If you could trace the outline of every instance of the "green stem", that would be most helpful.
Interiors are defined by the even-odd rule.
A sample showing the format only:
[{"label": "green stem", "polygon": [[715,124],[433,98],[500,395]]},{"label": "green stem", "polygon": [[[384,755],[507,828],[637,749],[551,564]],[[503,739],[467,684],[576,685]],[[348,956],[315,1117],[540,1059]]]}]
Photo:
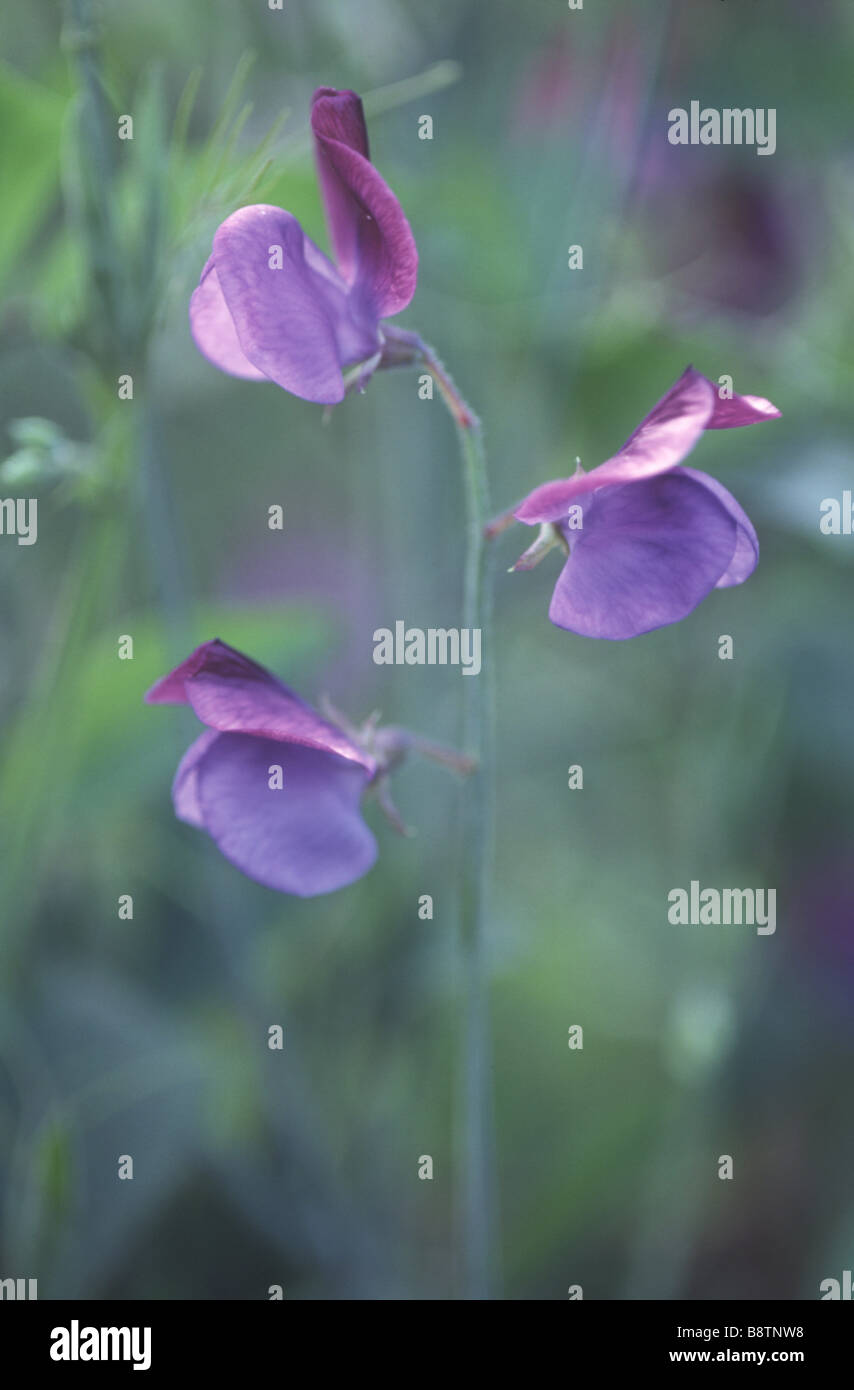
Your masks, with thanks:
[{"label": "green stem", "polygon": [[483,527],[489,514],[485,455],[480,422],[467,427],[458,423],[465,486],[467,539],[464,594],[463,625],[471,629],[480,628],[484,661],[479,677],[463,681],[463,750],[478,762],[479,770],[464,790],[463,855],[461,921],[467,1003],[464,1088],[466,1147],[465,1164],[467,1283],[469,1298],[489,1298],[495,1254],[492,1226],[494,1209],[490,1039],[488,1006],[487,929],[492,839],[492,777],[494,762],[492,666],[489,642],[491,582]]},{"label": "green stem", "polygon": [[487,936],[492,845],[492,778],[494,759],[492,666],[490,642],[491,598],[491,560],[484,533],[490,513],[486,460],[481,423],[463,399],[434,351],[417,339],[418,354],[434,380],[454,420],[460,447],[465,502],[466,544],[464,576],[463,627],[480,630],[483,660],[480,674],[462,681],[462,750],[475,761],[479,771],[464,784],[462,815],[461,947],[465,997],[461,1105],[462,1147],[458,1217],[463,1232],[465,1295],[472,1300],[490,1298],[497,1255],[494,1231],[495,1199],[487,955]]}]

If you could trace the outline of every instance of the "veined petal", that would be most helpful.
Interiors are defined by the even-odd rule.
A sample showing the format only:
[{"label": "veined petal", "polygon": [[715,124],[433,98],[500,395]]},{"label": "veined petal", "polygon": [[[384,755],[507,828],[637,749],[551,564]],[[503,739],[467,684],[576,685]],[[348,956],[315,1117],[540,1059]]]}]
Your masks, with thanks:
[{"label": "veined petal", "polygon": [[323,200],[329,234],[339,271],[349,284],[355,279],[359,257],[360,209],[354,206],[349,186],[337,171],[327,153],[327,146],[333,141],[366,160],[370,161],[369,144],[362,102],[356,93],[321,87],[314,93],[311,110],[311,123],[315,144],[315,159]]},{"label": "veined petal", "polygon": [[234,323],[223,296],[212,255],[205,266],[198,286],[190,299],[190,325],[193,338],[201,353],[219,369],[234,376],[254,380],[268,380],[264,373],[250,363],[240,345]]},{"label": "veined petal", "polygon": [[682,474],[691,478],[709,489],[727,510],[736,523],[737,530],[736,547],[728,568],[718,580],[715,587],[720,588],[733,586],[743,583],[755,569],[759,558],[759,544],[755,529],[749,518],[731,493],[716,479],[702,472],[686,467],[680,467],[673,470],[674,474]]},{"label": "veined petal", "polygon": [[513,514],[526,525],[560,521],[574,498],[602,487],[634,482],[657,475],[675,467],[690,453],[704,429],[737,427],[776,417],[781,414],[770,402],[760,397],[734,395],[730,400],[721,400],[713,383],[690,366],[635,430],[616,455],[587,473],[580,472],[570,478],[544,484],[526,497]]},{"label": "veined petal", "polygon": [[590,471],[556,483],[547,483],[530,494],[515,512],[518,520],[529,523],[560,520],[573,497],[606,486],[631,482],[663,472],[677,465],[695,445],[713,412],[715,392],[711,383],[690,366],[640,424],[615,456]]},{"label": "veined petal", "polygon": [[[214,236],[212,261],[239,350],[255,369],[291,393],[316,403],[335,404],[344,398],[343,367],[369,358],[379,347],[378,325],[356,302],[331,263],[303,232],[293,215],[267,204],[241,208],[223,222]],[[213,315],[205,295],[191,307],[194,333],[203,349],[215,362],[218,349],[205,330],[221,321]],[[226,335],[224,355],[233,353],[234,341]],[[281,267],[276,265],[281,248]]]},{"label": "veined petal", "polygon": [[557,582],[548,614],[555,624],[584,636],[622,640],[683,619],[715,587],[734,559],[739,534],[736,520],[714,491],[679,469],[628,486],[608,488],[596,493],[585,512],[583,530],[577,534],[571,554]]},{"label": "veined petal", "polygon": [[318,749],[359,765],[370,778],[376,771],[376,762],[337,728],[323,719],[305,702],[264,668],[216,638],[200,646],[177,668],[159,681],[148,691],[145,698],[149,703],[189,703],[201,721],[211,729],[224,733],[242,733]]},{"label": "veined petal", "polygon": [[172,788],[173,805],[177,818],[197,828],[204,828],[203,814],[198,800],[197,769],[200,760],[220,735],[217,731],[208,729],[193,742],[184,755],[176,772]]},{"label": "veined petal", "polygon": [[775,418],[781,418],[781,411],[765,398],[751,395],[740,396],[735,394],[730,398],[721,399],[715,388],[715,407],[711,418],[705,427],[709,429],[719,429],[745,426]]},{"label": "veined petal", "polygon": [[410,303],[416,288],[418,256],[413,234],[397,198],[370,162],[367,136],[361,100],[355,92],[321,88],[314,93],[311,116],[317,166],[331,240],[341,275],[362,304],[379,318],[397,314]]},{"label": "veined petal", "polygon": [[[317,749],[239,734],[220,734],[197,762],[196,773],[199,803],[205,827],[225,856],[253,880],[275,890],[305,897],[334,891],[365,875],[378,856],[375,838],[361,817],[359,805],[369,775],[364,767]],[[277,765],[282,768],[282,787],[271,790],[269,768]]]},{"label": "veined petal", "polygon": [[557,524],[566,519],[569,507],[579,493],[578,484],[582,477],[580,473],[569,478],[555,480],[541,485],[533,490],[518,506],[513,513],[516,519],[528,525]]}]

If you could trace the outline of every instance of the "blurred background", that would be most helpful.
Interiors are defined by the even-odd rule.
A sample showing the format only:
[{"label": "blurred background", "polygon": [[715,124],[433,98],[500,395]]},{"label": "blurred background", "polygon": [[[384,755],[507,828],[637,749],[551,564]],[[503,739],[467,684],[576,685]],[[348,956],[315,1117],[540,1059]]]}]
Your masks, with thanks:
[{"label": "blurred background", "polygon": [[[518,527],[499,540],[494,646],[498,712],[497,841],[489,948],[501,1297],[561,1300],[578,1283],[588,1299],[812,1299],[854,1256],[853,990],[851,537],[819,532],[819,502],[852,486],[854,173],[849,130],[854,14],[844,1],[613,0],[572,12],[562,0],[286,0],[149,0],[144,4],[31,1],[0,18],[0,414],[4,431],[0,496],[39,498],[38,544],[0,538],[0,870],[0,1277],[38,1278],[39,1297],[262,1299],[278,1284],[287,1298],[459,1298],[454,1206],[459,975],[455,937],[456,783],[432,764],[411,762],[397,776],[395,798],[417,837],[400,840],[371,807],[381,858],[366,879],[330,897],[300,902],[250,883],[171,812],[170,778],[197,725],[189,710],[143,706],[144,689],[198,643],[217,635],[267,665],[312,702],[324,690],[354,718],[370,711],[452,745],[459,737],[460,674],[452,668],[375,667],[374,628],[459,624],[463,507],[453,429],[440,403],[418,400],[416,373],[383,373],[332,413],[214,370],[192,346],[186,310],[219,220],[245,201],[278,203],[328,246],[306,131],[314,86],[353,87],[365,95],[374,161],[400,197],[420,247],[419,292],[400,322],[433,342],[485,424],[496,512],[537,484],[609,456],[687,364],[776,402],[781,422],[703,437],[690,463],[722,479],[755,520],[763,555],[746,586],[713,594],[683,623],[625,643],[588,642],[548,623],[555,556],[529,575],[504,573],[532,536]],[[777,887],[777,933],[668,925],[667,892],[690,884]],[[691,102],[777,110],[777,152],[669,146],[666,112]],[[584,791],[567,789],[568,765],[583,765]],[[134,1157],[133,1182],[117,1179],[119,1155]],[[121,114],[134,117],[133,141],[115,138]],[[718,1180],[719,1155],[733,1155],[734,1181]],[[270,1025],[284,1027],[284,1051],[266,1048]],[[434,920],[418,920],[419,895],[434,896]],[[719,635],[733,636],[734,660],[718,660]],[[133,375],[133,401],[118,399],[117,378]],[[274,503],[284,506],[284,531],[266,528]],[[134,660],[116,658],[123,634],[134,636]],[[571,244],[583,246],[583,271],[567,268]],[[434,1158],[433,1181],[417,1178],[422,1154]],[[121,894],[133,895],[133,920],[118,919]],[[434,139],[418,140],[421,115],[433,116]]]}]

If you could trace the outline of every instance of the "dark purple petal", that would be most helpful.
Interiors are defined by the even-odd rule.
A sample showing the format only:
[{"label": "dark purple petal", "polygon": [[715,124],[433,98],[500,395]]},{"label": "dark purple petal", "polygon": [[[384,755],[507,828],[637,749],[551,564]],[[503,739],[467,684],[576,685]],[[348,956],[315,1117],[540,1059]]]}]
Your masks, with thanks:
[{"label": "dark purple petal", "polygon": [[[378,850],[373,834],[362,819],[358,808],[369,775],[365,767],[313,748],[239,734],[221,734],[197,761],[195,773],[198,799],[205,827],[224,856],[251,878],[272,889],[305,897],[334,891],[362,877],[374,864]],[[269,788],[269,767],[282,767],[282,789]]]},{"label": "dark purple petal", "polygon": [[348,182],[338,173],[325,148],[332,140],[365,160],[370,161],[368,137],[362,102],[356,93],[321,87],[315,91],[312,101],[311,122],[315,143],[315,158],[330,238],[339,270],[346,281],[351,284],[356,276],[359,259],[359,239],[362,219],[360,206],[354,203]]},{"label": "dark purple petal", "polygon": [[694,446],[705,428],[736,427],[779,416],[780,412],[769,402],[759,397],[734,395],[731,400],[719,400],[717,387],[690,366],[641,423],[615,456],[587,473],[580,472],[570,478],[544,484],[528,495],[514,512],[515,518],[527,524],[562,521],[573,498],[601,487],[633,482],[660,474],[678,465]]},{"label": "dark purple petal", "polygon": [[201,721],[210,728],[225,733],[242,733],[318,749],[360,765],[370,777],[377,771],[375,761],[333,725],[324,720],[307,704],[266,670],[226,644],[216,639],[197,648],[185,662],[155,684],[144,698],[151,703],[189,703]]},{"label": "dark purple petal", "polygon": [[686,467],[681,467],[673,470],[674,474],[683,474],[706,486],[724,506],[736,523],[737,531],[736,548],[728,568],[714,586],[720,588],[730,587],[743,583],[755,569],[759,559],[759,542],[753,524],[734,497],[720,482],[705,473]]},{"label": "dark purple petal", "polygon": [[555,624],[584,636],[622,640],[683,619],[715,587],[730,565],[737,547],[737,522],[711,489],[681,471],[669,472],[629,486],[609,488],[596,493],[585,512],[583,530],[573,533],[574,546],[556,585],[548,614]]},{"label": "dark purple petal", "polygon": [[[201,351],[216,365],[231,370],[228,363],[235,362],[238,375],[247,375],[243,363],[302,399],[331,405],[344,399],[343,367],[368,359],[380,346],[377,323],[353,297],[335,268],[303,232],[293,215],[270,205],[254,205],[236,210],[216,231],[208,272],[191,300],[190,317],[194,338]],[[281,268],[277,268],[275,248],[281,248]],[[211,264],[219,287],[211,283]]]},{"label": "dark purple petal", "polygon": [[330,237],[340,272],[365,308],[379,318],[397,314],[410,303],[416,288],[418,256],[413,234],[397,198],[370,162],[362,102],[354,92],[322,88],[314,93],[311,114],[318,174],[323,195]]}]

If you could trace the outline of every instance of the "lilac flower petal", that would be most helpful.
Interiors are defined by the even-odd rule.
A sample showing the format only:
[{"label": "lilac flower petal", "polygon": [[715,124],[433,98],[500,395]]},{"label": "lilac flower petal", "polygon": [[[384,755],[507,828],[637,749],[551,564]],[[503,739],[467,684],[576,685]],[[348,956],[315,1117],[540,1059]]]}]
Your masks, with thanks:
[{"label": "lilac flower petal", "polygon": [[307,704],[266,670],[226,644],[216,639],[197,648],[185,662],[155,684],[144,698],[151,703],[189,703],[201,721],[210,728],[225,733],[243,733],[322,750],[359,765],[372,777],[377,769],[375,761],[334,726],[323,719]]},{"label": "lilac flower petal", "polygon": [[410,302],[416,289],[418,256],[413,234],[398,200],[371,163],[361,100],[354,92],[322,88],[314,93],[311,115],[317,167],[324,200],[329,231],[341,276],[353,288],[359,302],[379,319],[401,312]]},{"label": "lilac flower petal", "polygon": [[172,789],[173,805],[177,817],[183,821],[198,828],[204,828],[204,818],[198,798],[197,767],[200,760],[213,744],[221,736],[216,730],[206,730],[191,745],[183,756],[175,775]]},{"label": "lilac flower petal", "polygon": [[513,515],[519,521],[529,525],[541,524],[546,522],[556,524],[566,519],[569,508],[579,494],[585,491],[579,484],[583,484],[585,478],[593,475],[578,473],[569,478],[556,480],[543,484],[536,488],[515,508]]},{"label": "lilac flower petal", "polygon": [[314,93],[311,110],[311,122],[315,143],[315,159],[326,215],[329,234],[339,271],[348,283],[352,283],[357,273],[359,256],[360,207],[354,205],[349,185],[336,170],[325,150],[325,143],[334,140],[366,160],[370,160],[368,137],[362,102],[355,92],[320,87]]},{"label": "lilac flower petal", "polygon": [[223,296],[212,255],[205,266],[198,286],[190,299],[190,325],[193,338],[201,353],[219,369],[231,375],[252,380],[265,380],[269,379],[248,360],[240,345],[234,323]]},{"label": "lilac flower petal", "polygon": [[712,416],[706,425],[707,429],[720,429],[746,426],[770,419],[781,418],[781,411],[765,398],[749,395],[744,396],[734,395],[729,399],[721,399],[715,388],[715,404]]},{"label": "lilac flower petal", "polygon": [[680,620],[696,607],[727,571],[736,552],[737,522],[711,489],[680,471],[667,473],[629,486],[610,488],[597,492],[585,514],[583,530],[578,533],[570,556],[558,580],[549,609],[549,617],[556,625],[586,636],[620,641]]},{"label": "lilac flower petal", "polygon": [[780,412],[765,398],[735,395],[729,400],[720,400],[714,384],[690,366],[641,423],[615,456],[587,473],[580,472],[573,477],[544,484],[529,494],[514,512],[515,517],[526,524],[555,523],[565,518],[568,507],[575,497],[602,487],[632,482],[651,477],[677,466],[693,448],[704,429],[736,427],[779,416]]},{"label": "lilac flower petal", "polygon": [[[359,814],[359,803],[369,776],[365,768],[318,750],[240,734],[221,734],[199,760],[196,769],[199,802],[207,830],[224,856],[251,878],[272,889],[305,897],[334,891],[360,878],[372,867],[378,853],[375,838]],[[269,788],[270,766],[282,767],[282,789]]]},{"label": "lilac flower petal", "polygon": [[561,520],[573,497],[606,486],[631,482],[658,474],[678,464],[695,445],[713,412],[715,392],[711,383],[690,366],[635,430],[617,454],[588,473],[580,473],[572,478],[544,485],[530,494],[515,512],[517,519],[529,524]]},{"label": "lilac flower petal", "polygon": [[593,471],[602,477],[602,470],[619,461],[627,472],[619,480],[631,480],[652,475],[672,466],[693,447],[712,415],[716,396],[715,388],[707,378],[689,366],[633,432],[613,460]]},{"label": "lilac flower petal", "polygon": [[[241,351],[251,365],[289,392],[309,401],[334,405],[345,397],[342,367],[367,359],[377,351],[380,341],[376,323],[362,313],[336,270],[304,233],[293,215],[267,204],[241,208],[221,224],[214,237],[213,259],[222,295]],[[193,332],[214,361],[218,345],[206,337],[208,300],[190,304]],[[275,268],[276,248],[281,248],[281,268]]]},{"label": "lilac flower petal", "polygon": [[749,518],[731,493],[716,479],[702,472],[686,467],[680,467],[672,471],[674,475],[680,474],[690,477],[709,489],[724,506],[736,523],[737,531],[736,548],[727,570],[718,580],[715,587],[720,588],[735,586],[744,582],[756,568],[759,556],[759,544],[755,529]]}]

